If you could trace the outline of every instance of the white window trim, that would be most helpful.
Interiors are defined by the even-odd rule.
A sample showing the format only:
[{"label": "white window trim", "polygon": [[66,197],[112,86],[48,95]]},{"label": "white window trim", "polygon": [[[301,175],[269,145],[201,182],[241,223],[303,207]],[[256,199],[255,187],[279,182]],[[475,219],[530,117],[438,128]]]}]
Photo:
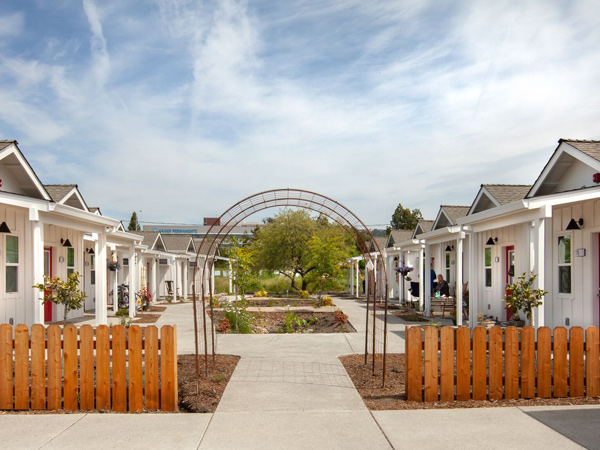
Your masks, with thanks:
[{"label": "white window trim", "polygon": [[[493,254],[493,248],[490,246],[484,246],[483,263],[483,289],[487,291],[492,291],[494,288],[493,261],[494,263]],[[490,251],[490,266],[486,266],[485,255],[487,249],[491,250]],[[489,286],[486,285],[486,271],[489,267],[490,271],[490,275],[491,285]]]},{"label": "white window trim", "polygon": [[[4,261],[3,275],[4,279],[3,294],[7,296],[12,296],[19,295],[20,291],[19,289],[23,272],[21,268],[21,261],[23,260],[22,253],[22,248],[21,239],[20,235],[13,232],[5,235],[4,242],[4,254],[3,263]],[[6,259],[7,251],[7,241],[9,237],[17,237],[18,252],[17,250],[18,259],[18,263],[8,263]],[[17,267],[17,290],[10,292],[6,291],[7,286],[6,273],[6,267]]]},{"label": "white window trim", "polygon": [[[572,232],[560,232],[555,235],[554,243],[556,250],[556,258],[553,263],[554,268],[556,277],[556,298],[564,300],[574,300],[573,287],[573,241],[574,237]],[[559,239],[564,236],[570,236],[571,244],[571,259],[570,263],[560,263],[558,259],[559,257],[558,243]],[[561,293],[560,288],[559,267],[571,267],[571,293]]]}]

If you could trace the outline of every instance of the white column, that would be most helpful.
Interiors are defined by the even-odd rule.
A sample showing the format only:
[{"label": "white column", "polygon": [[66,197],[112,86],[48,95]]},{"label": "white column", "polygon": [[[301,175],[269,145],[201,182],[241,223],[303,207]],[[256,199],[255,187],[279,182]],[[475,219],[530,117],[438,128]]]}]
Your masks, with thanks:
[{"label": "white column", "polygon": [[229,266],[228,277],[228,287],[229,293],[233,293],[233,283],[232,266],[231,259],[229,259],[228,262]]},{"label": "white column", "polygon": [[173,295],[173,301],[177,301],[177,276],[178,278],[177,269],[177,263],[174,257],[172,260],[171,268],[172,267],[173,288],[173,292],[172,297]]},{"label": "white column", "polygon": [[354,296],[354,277],[355,279],[354,270],[354,261],[351,260],[350,263],[350,295],[353,296]]},{"label": "white column", "polygon": [[96,303],[96,326],[103,325],[107,325],[107,258],[106,233],[98,233],[98,239],[95,245],[96,265],[96,283],[95,287]]},{"label": "white column", "polygon": [[[535,247],[534,269],[534,273],[537,274],[536,283],[537,284],[536,289],[545,289],[545,251],[546,231],[548,219],[540,218],[535,221],[534,231]],[[533,311],[533,317],[536,329],[544,325],[545,299],[542,299],[542,304]]]},{"label": "white column", "polygon": [[463,243],[464,233],[460,232],[458,237],[456,241],[456,261],[455,259],[456,287],[455,297],[456,305],[456,323],[458,326],[462,326],[463,312]]},{"label": "white column", "polygon": [[[113,293],[113,311],[115,314],[118,310],[118,270],[113,271],[113,289],[112,287]],[[114,253],[118,260],[118,258],[116,248],[112,247],[111,248],[111,254]]]},{"label": "white column", "polygon": [[135,295],[138,290],[138,272],[137,255],[135,252],[135,247],[132,243],[129,248],[129,287],[130,285],[129,294],[129,317],[131,318],[135,317],[136,311],[136,295]]},{"label": "white column", "polygon": [[160,296],[158,278],[158,266],[156,258],[152,255],[152,262],[151,266],[152,274],[152,281],[147,277],[150,282],[152,291],[153,299],[154,302],[158,301]]},{"label": "white column", "polygon": [[188,296],[188,279],[189,265],[189,261],[186,259],[182,261],[182,278],[183,280],[182,285],[183,283],[182,294],[185,300]]},{"label": "white column", "polygon": [[355,265],[355,293],[356,297],[359,297],[360,295],[360,288],[359,284],[360,280],[359,267],[359,263],[357,259],[354,263]]},{"label": "white column", "polygon": [[[44,284],[44,225],[39,219],[39,211],[31,207],[29,217],[32,227],[32,249],[33,253],[32,257],[33,265],[33,284]],[[44,294],[36,288],[31,288],[33,292],[34,306],[34,313],[33,324],[44,324],[44,309],[42,301]]]},{"label": "white column", "polygon": [[424,250],[423,245],[418,249],[419,253],[419,269],[421,272],[419,275],[419,310],[423,310],[424,301],[425,297],[425,286],[427,278],[427,274],[428,272],[425,267]]},{"label": "white column", "polygon": [[212,263],[210,271],[211,275],[211,281],[210,279],[211,285],[211,290],[214,296],[215,290],[215,281],[214,266],[214,262],[217,260],[213,260],[213,265]]},{"label": "white column", "polygon": [[479,278],[477,275],[479,269],[479,259],[477,256],[479,233],[472,232],[469,237],[469,286],[470,284],[469,293],[469,327],[474,328],[477,324],[477,318],[476,316],[478,312],[478,293],[479,287],[478,282]]},{"label": "white column", "polygon": [[431,294],[432,296],[431,287],[432,282],[431,275],[431,245],[424,245],[425,257],[424,256],[426,266],[425,271],[425,284],[424,288],[425,302],[425,307],[426,315],[431,315]]}]

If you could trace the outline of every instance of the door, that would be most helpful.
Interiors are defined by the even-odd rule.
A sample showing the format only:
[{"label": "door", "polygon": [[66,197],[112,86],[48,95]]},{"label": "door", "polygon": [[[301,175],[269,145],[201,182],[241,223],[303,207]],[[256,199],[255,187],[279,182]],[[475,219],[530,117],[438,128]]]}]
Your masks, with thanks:
[{"label": "door", "polygon": [[[505,262],[506,260],[505,274],[505,278],[507,288],[509,285],[514,283],[514,265],[515,257],[514,246],[507,246],[506,249]],[[509,309],[510,310],[506,310],[506,320],[510,320],[513,312]],[[508,294],[511,291],[507,290]]]},{"label": "door", "polygon": [[[52,248],[44,248],[44,275],[51,277],[53,276],[52,269]],[[53,318],[52,317],[52,310],[53,304],[50,302],[46,302],[44,305],[44,322],[51,322]],[[45,291],[45,296],[51,295],[51,291]]]}]

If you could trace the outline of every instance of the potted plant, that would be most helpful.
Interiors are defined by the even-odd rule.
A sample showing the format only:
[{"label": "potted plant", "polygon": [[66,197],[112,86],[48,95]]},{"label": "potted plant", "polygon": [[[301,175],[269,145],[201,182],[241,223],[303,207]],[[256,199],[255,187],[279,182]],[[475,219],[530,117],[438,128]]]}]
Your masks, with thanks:
[{"label": "potted plant", "polygon": [[[407,277],[408,273],[412,272],[414,269],[413,267],[405,266],[400,266],[395,268],[395,271],[400,274],[404,277]],[[407,279],[408,282],[411,279]]]},{"label": "potted plant", "polygon": [[504,299],[506,303],[505,309],[510,309],[515,316],[518,316],[520,310],[524,312],[531,326],[535,326],[533,315],[533,310],[542,304],[542,300],[547,291],[540,289],[533,289],[534,282],[537,276],[536,274],[530,274],[528,278],[525,272],[519,277],[517,282],[508,286]]}]

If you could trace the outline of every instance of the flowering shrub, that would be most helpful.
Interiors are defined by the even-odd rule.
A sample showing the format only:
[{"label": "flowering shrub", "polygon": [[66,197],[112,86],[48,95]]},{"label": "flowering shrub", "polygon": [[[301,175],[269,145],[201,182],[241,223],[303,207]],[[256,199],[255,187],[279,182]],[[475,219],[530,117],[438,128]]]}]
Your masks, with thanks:
[{"label": "flowering shrub", "polygon": [[223,317],[222,319],[216,327],[219,332],[224,333],[228,333],[226,332],[230,329],[231,325],[229,321],[226,317]]},{"label": "flowering shrub", "polygon": [[149,307],[152,299],[152,295],[151,295],[146,287],[143,287],[138,293],[139,298],[141,301],[141,306],[145,312]]},{"label": "flowering shrub", "polygon": [[348,315],[345,314],[340,310],[335,311],[334,320],[336,323],[345,324],[348,322]]},{"label": "flowering shrub", "polygon": [[268,297],[268,292],[265,290],[260,290],[254,293],[254,297]]},{"label": "flowering shrub", "polygon": [[321,306],[334,306],[334,305],[333,301],[331,297],[325,296],[327,297],[323,297],[321,301]]},{"label": "flowering shrub", "polygon": [[309,292],[305,290],[300,290],[299,293],[299,297],[302,299],[308,299],[309,297]]}]

